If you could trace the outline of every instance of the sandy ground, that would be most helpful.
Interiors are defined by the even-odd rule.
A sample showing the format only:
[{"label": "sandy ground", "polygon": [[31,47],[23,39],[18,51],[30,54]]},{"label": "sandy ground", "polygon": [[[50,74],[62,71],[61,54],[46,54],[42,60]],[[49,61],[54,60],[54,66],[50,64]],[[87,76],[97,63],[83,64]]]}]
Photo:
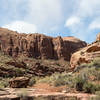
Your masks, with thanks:
[{"label": "sandy ground", "polygon": [[24,89],[20,88],[21,89],[17,88],[10,88],[0,89],[0,100],[3,100],[3,98],[9,98],[9,99],[18,97],[20,95],[25,95],[33,97],[39,97],[43,96],[41,97],[56,96],[62,96],[67,98],[68,97],[75,97],[80,98],[77,100],[88,100],[89,96],[90,97],[96,96],[94,95],[82,93],[76,93],[78,92],[74,93],[69,93],[64,90],[65,88],[65,86],[59,87],[54,87],[47,84],[38,84],[33,87],[29,88],[22,88]]}]

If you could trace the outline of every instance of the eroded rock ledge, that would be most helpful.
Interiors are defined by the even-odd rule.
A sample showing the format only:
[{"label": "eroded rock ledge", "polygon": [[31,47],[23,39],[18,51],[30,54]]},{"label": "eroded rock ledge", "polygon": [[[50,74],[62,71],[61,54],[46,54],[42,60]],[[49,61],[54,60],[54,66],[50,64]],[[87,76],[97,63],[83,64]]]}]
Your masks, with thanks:
[{"label": "eroded rock ledge", "polygon": [[96,41],[90,44],[78,51],[74,53],[73,54],[71,57],[71,59],[70,64],[72,69],[73,69],[78,66],[84,63],[89,63],[95,59],[99,57],[100,59],[100,32],[97,36]]}]

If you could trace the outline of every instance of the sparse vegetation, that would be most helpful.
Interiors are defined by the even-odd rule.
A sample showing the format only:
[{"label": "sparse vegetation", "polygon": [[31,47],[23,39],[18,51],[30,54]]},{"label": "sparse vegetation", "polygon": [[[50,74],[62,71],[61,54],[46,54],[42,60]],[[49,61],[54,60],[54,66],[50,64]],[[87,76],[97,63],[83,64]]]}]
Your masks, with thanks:
[{"label": "sparse vegetation", "polygon": [[97,91],[96,94],[98,96],[94,97],[89,98],[89,100],[100,100],[100,91]]},{"label": "sparse vegetation", "polygon": [[86,82],[86,81],[85,77],[79,76],[77,76],[76,79],[76,84],[75,82],[76,86],[75,84],[76,87],[75,87],[77,91],[83,91],[83,87]]},{"label": "sparse vegetation", "polygon": [[[94,59],[91,63],[87,64],[83,64],[79,66],[79,69],[72,73],[73,72],[68,72],[69,68],[69,63],[62,63],[62,61],[46,60],[41,60],[39,59],[38,61],[41,65],[48,66],[50,69],[54,67],[59,68],[59,67],[63,67],[65,68],[65,72],[61,73],[57,72],[52,72],[54,73],[50,76],[51,75],[47,75],[43,77],[37,77],[34,75],[31,76],[32,70],[34,66],[34,62],[37,62],[37,60],[33,58],[24,58],[12,59],[11,57],[5,56],[3,58],[3,54],[0,54],[1,55],[0,59],[2,58],[3,60],[0,63],[0,67],[4,72],[8,71],[12,73],[13,71],[12,77],[10,73],[6,74],[5,74],[4,78],[16,77],[21,76],[30,75],[31,77],[29,84],[29,86],[33,86],[34,84],[41,83],[47,83],[56,87],[65,85],[71,89],[72,88],[76,89],[78,91],[82,91],[88,93],[95,93],[96,91],[100,91],[100,84],[99,86],[100,78],[100,58],[98,58]],[[23,64],[25,64],[25,67],[21,67],[7,64],[7,62],[14,61],[16,60],[17,64],[23,66]],[[8,86],[8,82],[0,80],[0,87],[4,87],[3,88]],[[24,63],[22,63],[21,64],[21,59],[22,59]]]},{"label": "sparse vegetation", "polygon": [[83,91],[87,93],[95,93],[95,90],[96,92],[98,88],[97,88],[95,84],[94,86],[94,84],[90,82],[86,82],[83,87]]},{"label": "sparse vegetation", "polygon": [[17,68],[16,67],[16,71],[15,69],[16,73],[15,76],[18,77],[24,75],[23,69]]},{"label": "sparse vegetation", "polygon": [[23,99],[24,100],[24,99],[27,100],[28,100],[27,97],[28,99],[28,94],[26,90],[27,89],[22,88],[24,89],[19,90],[21,91],[17,93],[17,96]]},{"label": "sparse vegetation", "polygon": [[9,86],[9,79],[0,79],[0,88],[5,88]]},{"label": "sparse vegetation", "polygon": [[29,86],[33,86],[36,82],[36,81],[35,77],[32,77],[29,82]]},{"label": "sparse vegetation", "polygon": [[[53,96],[50,96],[46,97],[37,97],[33,99],[35,100],[66,100],[66,97],[57,97]],[[77,100],[77,98],[75,97],[67,97],[67,100]]]},{"label": "sparse vegetation", "polygon": [[38,82],[42,82],[51,84],[55,86],[60,86],[65,85],[71,88],[74,88],[78,91],[83,91],[87,93],[95,93],[96,91],[100,91],[100,84],[99,86],[100,78],[100,69],[97,67],[96,67],[92,65],[97,65],[97,60],[95,61],[93,61],[91,67],[90,64],[84,64],[85,67],[84,67],[77,72],[77,71],[73,73],[66,73],[66,72],[61,74],[57,73],[53,74],[52,76],[48,76],[39,80]]}]

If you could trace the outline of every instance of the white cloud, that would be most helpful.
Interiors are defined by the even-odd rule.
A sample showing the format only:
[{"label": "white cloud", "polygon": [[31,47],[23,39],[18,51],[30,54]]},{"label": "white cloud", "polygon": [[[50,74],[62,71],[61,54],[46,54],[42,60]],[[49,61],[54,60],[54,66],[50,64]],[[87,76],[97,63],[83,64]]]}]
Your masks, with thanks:
[{"label": "white cloud", "polygon": [[36,24],[39,28],[41,30],[46,30],[50,31],[50,27],[55,26],[55,27],[59,25],[62,21],[63,18],[61,17],[63,16],[62,11],[61,1],[59,0],[29,0],[28,5],[29,8],[27,10],[28,13],[25,19],[26,20],[30,22],[32,22]]},{"label": "white cloud", "polygon": [[73,17],[71,17],[66,21],[65,26],[68,27],[79,24],[80,22],[80,18],[75,16]]},{"label": "white cloud", "polygon": [[100,0],[78,0],[79,2],[79,6],[78,6],[76,14],[82,17],[87,17],[90,16],[88,17],[96,16],[98,12],[99,14],[100,12]]},{"label": "white cloud", "polygon": [[89,26],[90,31],[91,30],[100,29],[100,20],[98,19],[96,20],[95,20],[92,22],[91,23]]},{"label": "white cloud", "polygon": [[[32,26],[28,28],[30,29],[24,28],[24,30],[29,30],[24,32],[30,32],[31,29],[32,31],[32,32],[38,28],[38,32],[45,33],[50,33],[54,32],[57,33],[61,32],[62,34],[60,35],[64,35],[63,34],[62,32],[67,33],[72,33],[67,35],[73,35],[80,38],[80,37],[85,40],[88,36],[88,35],[92,34],[91,30],[99,28],[99,24],[100,20],[97,20],[95,19],[100,16],[100,0],[1,0],[0,3],[0,12],[2,13],[0,16],[1,21],[0,23],[1,27],[2,25],[7,27],[10,26],[10,28],[13,27],[15,27],[11,29],[16,29],[23,30],[21,27],[21,29],[14,24],[17,20],[18,23],[19,19],[21,23],[22,21],[20,20],[24,20],[24,25],[24,26]],[[6,25],[7,23],[11,23],[7,25]],[[25,24],[26,22],[28,25],[26,25]],[[66,26],[64,27],[64,24]],[[65,28],[66,27],[68,28],[65,29]],[[31,23],[31,25],[30,25],[29,24]],[[30,28],[33,27],[35,28]],[[72,6],[73,4],[73,8]],[[93,23],[92,21],[93,19]],[[94,21],[96,20],[96,22]],[[3,6],[4,5],[6,6]],[[15,25],[12,25],[13,24]]]},{"label": "white cloud", "polygon": [[32,24],[22,21],[15,21],[7,25],[2,26],[2,27],[7,28],[14,31],[18,31],[20,33],[33,33],[37,31],[37,29],[36,25]]},{"label": "white cloud", "polygon": [[[46,33],[56,31],[60,30],[60,27],[59,27],[62,24],[62,20],[64,20],[63,3],[61,0],[9,0],[5,1],[7,0],[2,0],[1,5],[5,4],[7,6],[3,6],[1,7],[4,11],[2,15],[0,15],[4,23],[3,22],[3,26],[8,23],[11,23],[17,20],[21,20],[20,21],[24,20],[24,21],[29,23],[34,24],[38,27],[38,32],[43,32],[41,33],[48,32]],[[6,21],[4,20],[2,16],[5,16],[6,19]],[[5,14],[6,15],[8,16],[6,18]],[[0,11],[2,14],[1,10],[0,8]],[[59,28],[58,29],[57,28],[58,26]]]},{"label": "white cloud", "polygon": [[[76,2],[77,3],[73,4],[78,6],[76,7],[75,8],[72,12],[72,13],[69,17],[69,19],[67,18],[66,17],[67,21],[65,23],[66,28],[68,28],[70,30],[71,34],[72,35],[73,35],[80,38],[81,39],[89,41],[88,40],[90,39],[86,38],[91,35],[92,40],[94,36],[93,34],[95,34],[91,31],[98,29],[100,29],[100,25],[99,23],[100,21],[98,17],[100,17],[100,0],[76,0]],[[74,18],[72,17],[73,15],[74,17]]]}]

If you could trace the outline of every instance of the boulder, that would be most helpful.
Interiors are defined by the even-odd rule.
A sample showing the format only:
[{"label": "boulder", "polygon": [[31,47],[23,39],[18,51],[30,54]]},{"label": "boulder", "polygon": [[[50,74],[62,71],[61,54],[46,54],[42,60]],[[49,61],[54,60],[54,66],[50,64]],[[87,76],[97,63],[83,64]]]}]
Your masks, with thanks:
[{"label": "boulder", "polygon": [[100,57],[100,42],[96,42],[92,44],[91,44],[84,48],[74,53],[71,58],[70,64],[72,69],[73,69],[78,66],[82,64],[83,63],[89,63],[95,59],[96,58]]},{"label": "boulder", "polygon": [[26,88],[28,86],[29,82],[29,78],[27,77],[19,77],[15,78],[12,78],[9,82],[9,87],[14,88]]}]

